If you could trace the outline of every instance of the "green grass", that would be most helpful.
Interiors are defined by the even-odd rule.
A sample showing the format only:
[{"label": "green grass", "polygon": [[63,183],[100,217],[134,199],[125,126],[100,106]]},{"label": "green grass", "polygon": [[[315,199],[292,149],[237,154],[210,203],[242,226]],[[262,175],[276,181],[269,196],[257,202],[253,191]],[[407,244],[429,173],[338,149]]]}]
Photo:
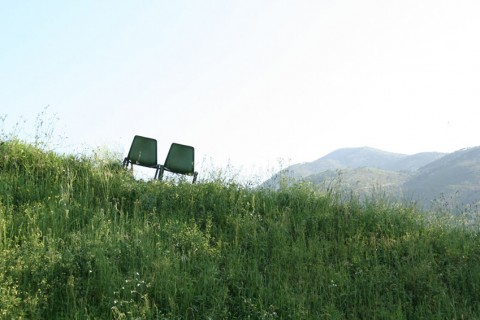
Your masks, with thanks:
[{"label": "green grass", "polygon": [[115,161],[84,157],[60,156],[11,139],[0,145],[0,319],[472,319],[480,317],[480,240],[476,232],[432,220],[426,221],[414,208],[389,203],[380,199],[361,202],[351,199],[346,201],[333,192],[322,195],[305,185],[297,185],[274,191],[247,187],[230,181],[205,181],[195,184],[136,180]]}]

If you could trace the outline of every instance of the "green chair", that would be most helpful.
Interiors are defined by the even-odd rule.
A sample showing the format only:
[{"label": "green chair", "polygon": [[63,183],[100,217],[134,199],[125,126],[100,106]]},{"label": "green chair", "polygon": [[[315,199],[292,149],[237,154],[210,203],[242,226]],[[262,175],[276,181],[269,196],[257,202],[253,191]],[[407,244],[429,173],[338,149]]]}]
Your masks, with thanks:
[{"label": "green chair", "polygon": [[194,169],[194,148],[190,146],[174,143],[172,143],[166,159],[164,164],[159,166],[159,172],[158,179],[162,181],[164,171],[191,176],[193,176],[193,181],[191,182],[195,184],[198,174]]},{"label": "green chair", "polygon": [[156,169],[154,178],[156,179],[160,168],[157,162],[157,141],[154,139],[136,135],[134,138],[127,156],[123,162],[123,167],[128,168],[129,163],[133,169],[133,165],[137,165]]}]

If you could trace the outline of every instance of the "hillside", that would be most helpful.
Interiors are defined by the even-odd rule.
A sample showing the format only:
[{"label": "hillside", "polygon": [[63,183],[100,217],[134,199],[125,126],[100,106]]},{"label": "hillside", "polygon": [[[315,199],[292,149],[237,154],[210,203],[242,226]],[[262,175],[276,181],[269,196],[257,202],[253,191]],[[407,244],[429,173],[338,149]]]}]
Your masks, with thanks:
[{"label": "hillside", "polygon": [[403,171],[393,171],[369,167],[361,167],[363,168],[346,169],[338,171],[327,170],[318,174],[313,174],[303,179],[324,188],[334,187],[338,190],[342,190],[347,191],[352,190],[357,194],[367,195],[378,192],[389,194],[398,194],[402,192],[402,185],[411,178],[411,173]]},{"label": "hillside", "polygon": [[340,149],[332,152],[323,157],[311,162],[292,165],[285,170],[292,176],[302,178],[307,177],[313,174],[317,174],[328,170],[351,169],[366,167],[394,171],[414,171],[427,164],[442,157],[445,154],[433,152],[427,152],[410,155],[388,152],[368,147],[363,147],[359,148],[350,148]]},{"label": "hillside", "polygon": [[421,168],[415,175],[404,184],[405,195],[413,200],[422,201],[427,198],[430,201],[442,197],[445,201],[474,206],[480,205],[480,147],[463,149],[450,154]]},{"label": "hillside", "polygon": [[464,149],[448,154],[429,152],[407,155],[388,152],[365,147],[342,149],[335,151],[313,162],[293,165],[275,175],[263,184],[264,187],[278,188],[281,179],[292,182],[301,180],[311,182],[318,185],[321,189],[335,184],[340,190],[347,191],[351,190],[360,195],[369,195],[372,191],[383,192],[401,201],[416,202],[420,207],[431,208],[432,204],[441,205],[457,206],[459,211],[467,207],[471,208],[480,204],[480,147]]},{"label": "hillside", "polygon": [[1,320],[26,319],[363,319],[475,319],[480,318],[480,238],[474,230],[433,219],[426,220],[414,207],[393,205],[378,198],[362,203],[354,198],[344,202],[333,193],[322,193],[302,183],[275,191],[244,186],[231,182],[199,180],[197,184],[184,182],[135,180],[130,172],[121,168],[121,160],[79,156],[62,156],[16,141],[0,142],[0,316]]}]

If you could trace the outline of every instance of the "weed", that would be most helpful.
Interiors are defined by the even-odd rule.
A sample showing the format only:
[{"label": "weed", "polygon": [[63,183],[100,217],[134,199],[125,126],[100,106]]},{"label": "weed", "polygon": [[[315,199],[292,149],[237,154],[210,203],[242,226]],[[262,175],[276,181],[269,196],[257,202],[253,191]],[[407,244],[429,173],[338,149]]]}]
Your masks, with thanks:
[{"label": "weed", "polygon": [[480,240],[474,228],[464,228],[443,219],[428,219],[413,207],[395,204],[377,196],[360,201],[352,195],[343,197],[332,188],[322,193],[307,184],[284,184],[277,190],[256,188],[216,176],[194,185],[180,181],[138,181],[122,168],[114,155],[70,156],[53,154],[41,146],[10,139],[0,145],[0,319],[109,319],[349,319],[478,318],[480,314]]}]

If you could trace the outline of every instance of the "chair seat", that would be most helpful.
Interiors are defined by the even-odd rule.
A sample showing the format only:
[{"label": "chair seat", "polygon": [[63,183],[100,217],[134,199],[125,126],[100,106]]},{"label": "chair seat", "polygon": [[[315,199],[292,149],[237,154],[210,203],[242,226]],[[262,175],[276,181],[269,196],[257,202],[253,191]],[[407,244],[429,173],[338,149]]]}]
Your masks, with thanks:
[{"label": "chair seat", "polygon": [[173,173],[186,175],[193,176],[193,183],[195,183],[197,178],[198,174],[194,169],[194,148],[191,146],[176,143],[172,143],[168,153],[165,161],[163,165],[160,165],[159,179],[162,180],[164,171],[168,171]]},{"label": "chair seat", "polygon": [[137,165],[145,167],[157,169],[154,178],[157,178],[158,173],[159,169],[159,165],[157,162],[157,141],[154,139],[146,137],[136,135],[133,140],[129,151],[127,157],[125,157],[123,165],[126,169],[130,163],[133,169],[133,165]]}]

